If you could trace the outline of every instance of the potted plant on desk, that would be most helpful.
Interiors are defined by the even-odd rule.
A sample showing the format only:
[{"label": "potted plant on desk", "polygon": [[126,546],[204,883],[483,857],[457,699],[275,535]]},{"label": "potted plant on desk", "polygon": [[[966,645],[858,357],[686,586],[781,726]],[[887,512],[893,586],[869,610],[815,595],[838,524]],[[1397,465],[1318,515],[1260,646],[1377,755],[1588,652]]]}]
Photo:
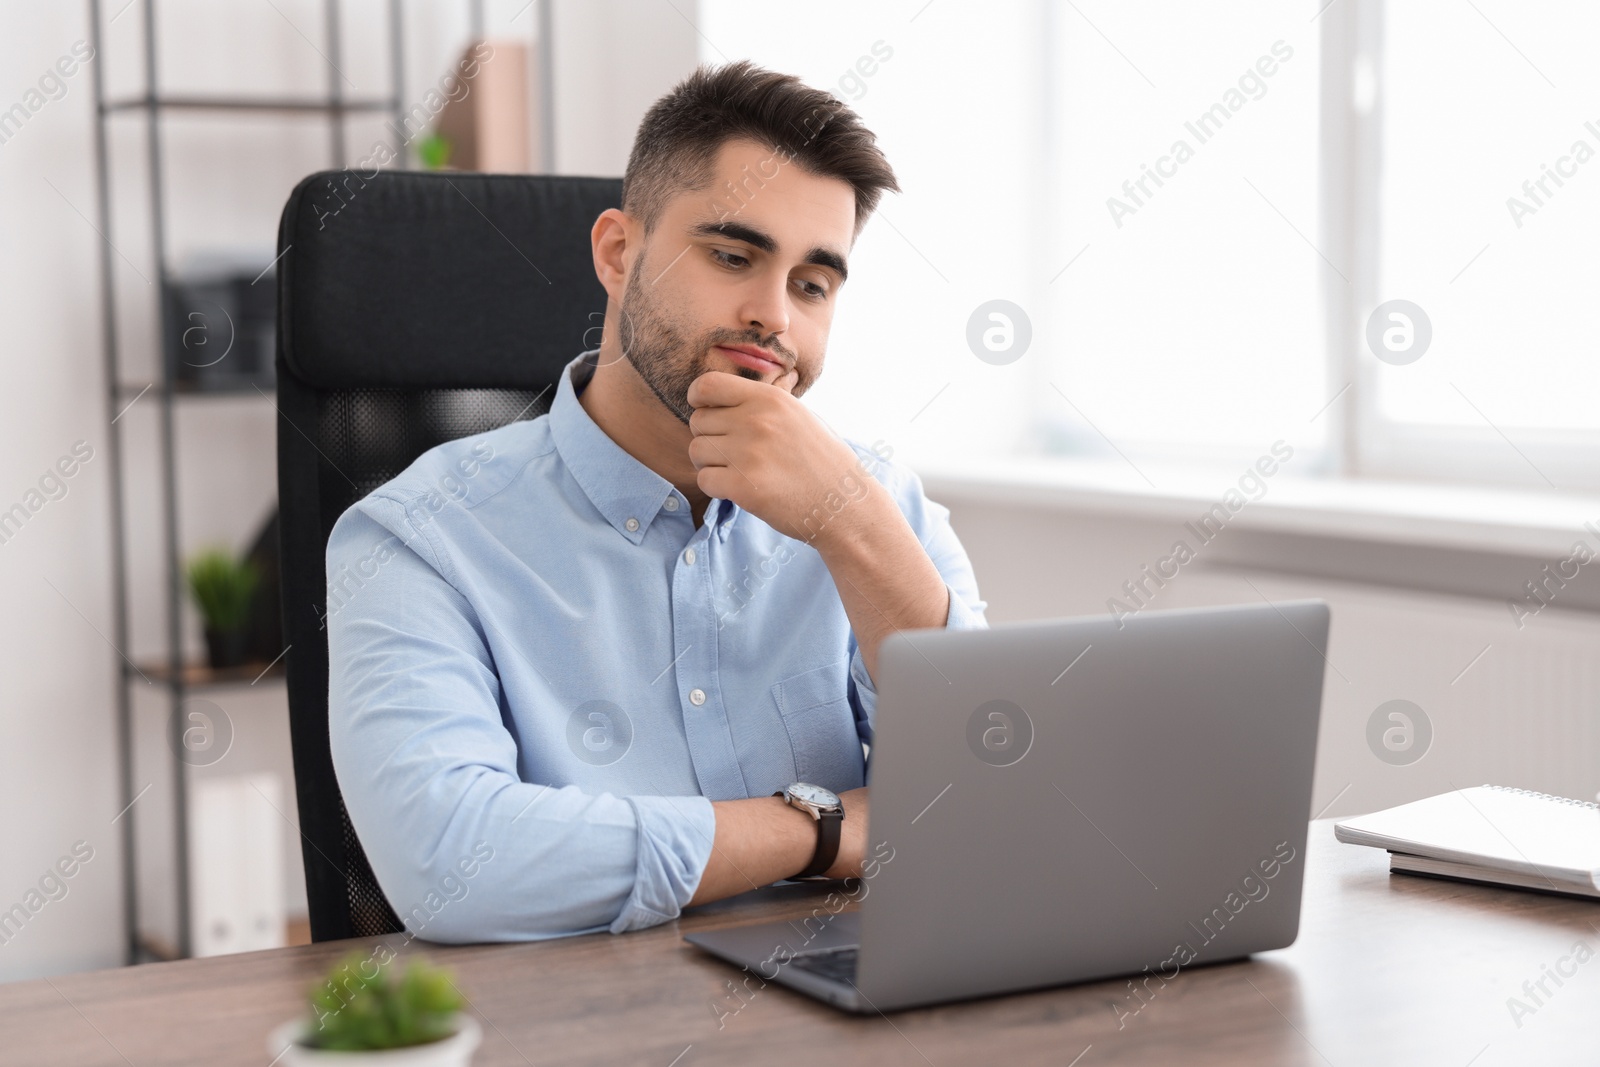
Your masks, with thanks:
[{"label": "potted plant on desk", "polygon": [[387,960],[355,951],[334,967],[325,980],[313,986],[309,993],[310,1015],[278,1026],[269,1037],[269,1052],[286,1067],[467,1067],[481,1040],[481,1029],[475,1019],[461,1011],[462,999],[448,972],[419,961],[410,962],[402,975],[395,975]]}]

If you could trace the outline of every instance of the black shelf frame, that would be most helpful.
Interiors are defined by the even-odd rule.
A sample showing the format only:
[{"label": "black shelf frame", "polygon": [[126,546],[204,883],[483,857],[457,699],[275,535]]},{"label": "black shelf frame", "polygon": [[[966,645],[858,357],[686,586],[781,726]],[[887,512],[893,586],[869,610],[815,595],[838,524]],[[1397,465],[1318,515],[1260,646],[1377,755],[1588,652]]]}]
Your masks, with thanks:
[{"label": "black shelf frame", "polygon": [[[166,575],[167,638],[166,661],[147,676],[124,657],[117,661],[115,732],[123,857],[122,872],[126,962],[192,955],[187,764],[182,758],[183,705],[188,692],[252,684],[258,670],[210,671],[183,663],[182,640],[184,585],[178,528],[175,409],[179,398],[252,395],[257,391],[246,387],[197,390],[178,385],[172,364],[170,338],[159,337],[160,378],[153,382],[123,382],[117,317],[108,126],[114,116],[142,115],[146,123],[146,149],[150,195],[149,214],[157,278],[157,323],[171,283],[168,258],[166,189],[162,137],[162,118],[197,112],[277,114],[329,119],[329,151],[333,168],[346,166],[344,117],[351,114],[389,111],[403,123],[404,59],[402,0],[389,0],[387,7],[392,90],[388,99],[344,99],[336,69],[341,59],[339,0],[322,0],[329,73],[326,98],[164,95],[158,90],[157,0],[143,0],[144,95],[111,101],[107,97],[101,0],[88,0],[95,109],[96,202],[103,240],[100,244],[102,339],[112,512],[113,642],[121,657],[130,631],[127,540],[127,487],[125,483],[123,430],[119,423],[124,400],[154,390],[159,403],[160,471]],[[142,930],[139,904],[133,734],[133,685],[146,683],[164,686],[169,699],[168,747],[172,755],[173,822],[176,911],[175,943],[155,948],[157,940]],[[474,37],[482,38],[482,3],[472,4]],[[282,658],[262,673],[281,677]],[[401,166],[408,159],[408,145],[397,146]]]},{"label": "black shelf frame", "polygon": [[170,96],[152,101],[147,98],[132,98],[101,104],[98,109],[103,114],[130,112],[152,107],[165,111],[184,110],[211,111],[314,112],[350,113],[394,110],[394,101],[389,99],[358,100],[338,103],[314,99],[300,100],[244,97]]}]

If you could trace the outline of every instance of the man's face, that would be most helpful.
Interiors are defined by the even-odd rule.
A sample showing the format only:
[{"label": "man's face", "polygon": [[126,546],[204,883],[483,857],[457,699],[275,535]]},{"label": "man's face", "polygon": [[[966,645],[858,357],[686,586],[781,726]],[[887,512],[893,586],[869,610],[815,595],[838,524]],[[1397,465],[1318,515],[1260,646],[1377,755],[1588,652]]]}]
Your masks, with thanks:
[{"label": "man's face", "polygon": [[[705,371],[717,370],[771,383],[793,381],[792,395],[802,396],[821,373],[828,333],[854,232],[854,191],[846,181],[809,174],[783,152],[745,139],[726,143],[719,152],[711,188],[682,194],[668,202],[646,244],[633,261],[621,304],[619,339],[626,358],[663,404],[686,424],[692,411],[685,397],[692,382]],[[754,361],[720,346],[748,346],[758,354]]]}]

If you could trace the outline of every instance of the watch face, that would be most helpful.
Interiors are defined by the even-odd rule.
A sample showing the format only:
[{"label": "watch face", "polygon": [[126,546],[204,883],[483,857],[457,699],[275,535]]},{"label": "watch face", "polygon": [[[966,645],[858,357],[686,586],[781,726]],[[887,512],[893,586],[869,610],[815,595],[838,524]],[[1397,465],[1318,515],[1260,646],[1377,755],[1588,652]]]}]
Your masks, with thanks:
[{"label": "watch face", "polygon": [[836,794],[822,787],[808,783],[801,782],[790,785],[788,792],[796,798],[819,807],[836,807],[841,804]]}]

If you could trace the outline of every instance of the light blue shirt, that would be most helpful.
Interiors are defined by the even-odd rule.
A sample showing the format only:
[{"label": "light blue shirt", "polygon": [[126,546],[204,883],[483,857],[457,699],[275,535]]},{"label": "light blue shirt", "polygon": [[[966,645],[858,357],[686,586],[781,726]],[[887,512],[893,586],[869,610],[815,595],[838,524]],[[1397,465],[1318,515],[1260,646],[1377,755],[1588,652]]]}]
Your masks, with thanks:
[{"label": "light blue shirt", "polygon": [[[877,698],[831,576],[818,553],[727,500],[712,499],[697,529],[686,497],[608,438],[577,401],[598,353],[584,352],[565,368],[549,414],[435,447],[339,517],[328,542],[329,723],[333,760],[348,811],[384,893],[412,934],[436,941],[532,940],[605,930],[618,933],[674,919],[694,894],[710,856],[715,824],[711,800],[767,796],[798,780],[840,791],[864,785]],[[949,588],[948,628],[987,627],[970,562],[941,505],[928,500],[915,473],[852,441],[863,464],[811,513],[813,532],[862,496],[868,471],[888,488]]]}]

